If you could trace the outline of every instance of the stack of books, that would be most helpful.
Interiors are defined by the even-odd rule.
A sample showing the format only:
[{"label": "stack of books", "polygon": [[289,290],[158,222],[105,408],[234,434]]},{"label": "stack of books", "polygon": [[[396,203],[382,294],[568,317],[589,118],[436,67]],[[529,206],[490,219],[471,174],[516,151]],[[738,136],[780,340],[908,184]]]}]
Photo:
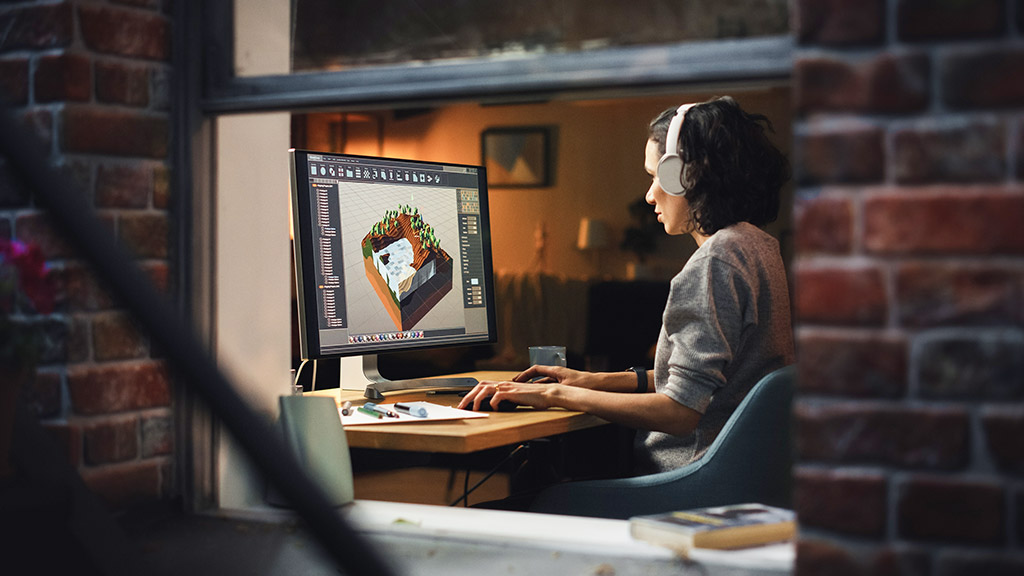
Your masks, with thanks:
[{"label": "stack of books", "polygon": [[636,539],[667,547],[685,555],[693,548],[727,549],[749,547],[793,539],[796,535],[797,525],[795,513],[790,510],[752,503],[703,508],[632,517],[630,521],[630,533]]}]

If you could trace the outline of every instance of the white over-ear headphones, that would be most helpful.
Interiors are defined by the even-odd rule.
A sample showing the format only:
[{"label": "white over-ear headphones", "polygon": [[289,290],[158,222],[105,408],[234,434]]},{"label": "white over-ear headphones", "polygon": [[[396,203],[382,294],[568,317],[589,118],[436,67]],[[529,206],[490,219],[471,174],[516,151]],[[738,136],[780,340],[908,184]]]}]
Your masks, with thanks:
[{"label": "white over-ear headphones", "polygon": [[678,108],[670,123],[665,142],[665,153],[658,162],[656,173],[661,187],[667,194],[674,196],[684,196],[686,191],[682,181],[687,179],[687,167],[678,152],[679,144],[679,136],[686,111],[694,104],[684,104]]}]

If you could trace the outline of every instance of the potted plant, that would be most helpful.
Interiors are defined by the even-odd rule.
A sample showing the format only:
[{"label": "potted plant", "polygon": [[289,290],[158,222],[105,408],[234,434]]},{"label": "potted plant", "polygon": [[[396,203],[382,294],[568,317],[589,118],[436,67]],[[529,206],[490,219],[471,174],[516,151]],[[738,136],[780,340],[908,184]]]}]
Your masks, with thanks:
[{"label": "potted plant", "polygon": [[32,379],[39,357],[41,337],[38,328],[29,318],[32,314],[49,314],[54,309],[55,293],[42,252],[37,246],[15,241],[0,239],[0,479],[13,474],[9,460],[12,438],[15,407],[19,395]]},{"label": "potted plant", "polygon": [[657,221],[657,216],[645,199],[641,198],[631,203],[628,208],[632,224],[624,232],[624,236],[619,248],[631,252],[635,258],[628,264],[627,275],[631,280],[647,277],[646,264],[647,257],[655,251],[657,246],[657,240],[663,232],[662,225]]}]

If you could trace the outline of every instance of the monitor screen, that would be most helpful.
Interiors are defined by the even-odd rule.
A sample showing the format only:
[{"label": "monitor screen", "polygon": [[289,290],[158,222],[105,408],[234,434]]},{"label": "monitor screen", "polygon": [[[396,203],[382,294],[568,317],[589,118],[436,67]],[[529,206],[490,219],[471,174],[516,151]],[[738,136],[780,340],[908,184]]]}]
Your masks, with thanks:
[{"label": "monitor screen", "polygon": [[496,337],[489,221],[485,168],[478,166],[308,151],[290,150],[293,228],[301,355],[303,359],[364,355],[433,347],[493,343]]}]

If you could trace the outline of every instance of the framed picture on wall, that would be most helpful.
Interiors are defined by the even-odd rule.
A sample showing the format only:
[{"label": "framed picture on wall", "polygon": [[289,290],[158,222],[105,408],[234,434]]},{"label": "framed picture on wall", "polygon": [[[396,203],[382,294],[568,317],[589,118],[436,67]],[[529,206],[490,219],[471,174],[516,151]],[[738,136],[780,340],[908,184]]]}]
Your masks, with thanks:
[{"label": "framed picture on wall", "polygon": [[544,187],[550,185],[551,175],[550,141],[551,136],[549,127],[497,127],[486,129],[482,134],[482,164],[486,167],[488,175],[488,183],[490,187]]}]

